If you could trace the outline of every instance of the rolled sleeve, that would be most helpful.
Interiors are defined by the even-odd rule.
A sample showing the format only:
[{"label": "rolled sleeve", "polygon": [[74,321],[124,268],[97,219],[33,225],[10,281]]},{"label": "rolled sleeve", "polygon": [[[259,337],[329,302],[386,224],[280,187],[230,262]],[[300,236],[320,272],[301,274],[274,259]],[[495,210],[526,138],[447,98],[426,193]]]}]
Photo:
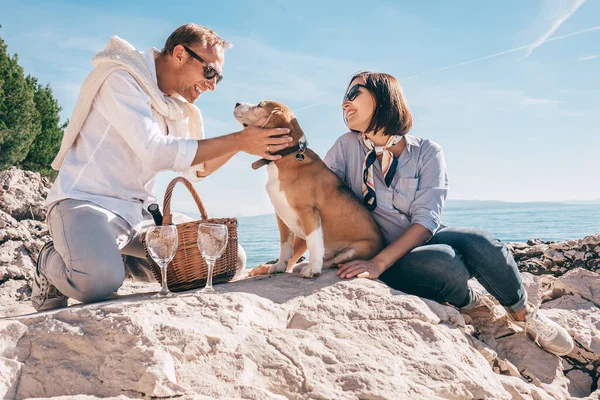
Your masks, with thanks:
[{"label": "rolled sleeve", "polygon": [[140,157],[149,168],[156,172],[170,170],[179,172],[189,169],[193,161],[198,145],[197,140],[167,136],[161,127],[154,118],[151,106],[151,100],[130,74],[124,71],[116,71],[109,75],[101,87],[96,98],[94,105],[110,124],[122,137],[136,155]]},{"label": "rolled sleeve", "polygon": [[443,207],[448,191],[448,180],[445,160],[442,149],[438,145],[434,145],[422,158],[423,162],[420,168],[418,189],[415,194],[415,198],[410,207],[411,223],[422,225],[433,234],[438,230],[441,224],[441,216]]},{"label": "rolled sleeve", "polygon": [[[178,151],[174,161],[173,170],[177,172],[184,172],[188,170],[193,168],[192,163],[195,157],[197,150],[198,146],[198,142],[195,140],[178,140]],[[203,170],[203,163],[202,168]]]},{"label": "rolled sleeve", "polygon": [[205,168],[205,164],[203,163],[191,167],[186,170],[182,172],[180,172],[180,175],[187,179],[191,182],[193,183],[198,182],[204,179],[206,177],[202,176],[198,176],[197,172],[204,172]]}]

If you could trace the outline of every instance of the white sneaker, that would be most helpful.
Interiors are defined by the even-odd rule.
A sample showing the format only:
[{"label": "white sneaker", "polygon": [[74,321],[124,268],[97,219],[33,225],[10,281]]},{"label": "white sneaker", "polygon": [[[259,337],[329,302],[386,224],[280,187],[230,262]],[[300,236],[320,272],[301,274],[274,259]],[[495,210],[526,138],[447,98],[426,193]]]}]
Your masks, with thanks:
[{"label": "white sneaker", "polygon": [[44,311],[52,309],[66,307],[68,303],[68,297],[64,295],[54,286],[47,279],[40,271],[40,263],[45,252],[52,246],[52,242],[48,242],[41,248],[36,264],[36,271],[33,279],[31,301],[34,308],[38,311]]},{"label": "white sneaker", "polygon": [[564,328],[544,315],[539,309],[539,304],[536,308],[529,306],[525,317],[525,321],[518,321],[514,319],[510,313],[507,313],[508,318],[515,324],[523,329],[529,336],[533,338],[535,343],[549,352],[561,356],[569,354],[574,350],[574,342],[572,338]]}]

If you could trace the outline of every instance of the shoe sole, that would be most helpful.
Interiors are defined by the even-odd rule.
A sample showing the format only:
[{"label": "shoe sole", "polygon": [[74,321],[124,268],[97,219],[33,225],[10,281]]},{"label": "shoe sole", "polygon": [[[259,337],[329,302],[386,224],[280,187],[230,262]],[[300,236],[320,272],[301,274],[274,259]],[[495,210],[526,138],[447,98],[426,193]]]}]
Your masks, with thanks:
[{"label": "shoe sole", "polygon": [[68,300],[58,298],[55,298],[51,299],[47,299],[44,303],[39,306],[36,305],[38,304],[32,301],[33,306],[38,312],[50,310],[59,308],[63,308],[67,307],[68,303]]},{"label": "shoe sole", "polygon": [[575,346],[574,339],[572,338],[571,337],[572,343],[571,349],[566,352],[556,352],[542,346],[536,343],[534,339],[536,339],[530,333],[525,331],[525,329],[519,326],[518,323],[522,321],[516,321],[507,311],[506,315],[507,319],[518,326],[534,344],[543,350],[551,354],[561,357],[568,355],[574,350]]}]

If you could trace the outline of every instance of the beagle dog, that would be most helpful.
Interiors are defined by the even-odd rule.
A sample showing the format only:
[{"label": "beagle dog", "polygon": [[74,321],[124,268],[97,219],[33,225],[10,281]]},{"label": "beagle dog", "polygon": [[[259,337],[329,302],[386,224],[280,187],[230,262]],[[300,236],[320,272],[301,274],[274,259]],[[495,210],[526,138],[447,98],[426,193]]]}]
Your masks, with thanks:
[{"label": "beagle dog", "polygon": [[256,105],[237,103],[234,109],[234,115],[238,122],[245,126],[253,125],[265,128],[289,128],[293,140],[289,147],[279,152],[283,157],[275,161],[261,159],[252,164],[255,170],[267,164],[268,180],[266,188],[276,214],[280,237],[280,253],[279,260],[271,266],[262,266],[255,269],[252,274],[289,272],[308,248],[309,254],[309,261],[296,267],[304,278],[317,277],[323,269],[356,259],[371,259],[383,248],[383,237],[371,214],[355,195],[326,165],[317,154],[308,148],[305,135],[292,111],[283,104],[272,101],[262,101]]}]

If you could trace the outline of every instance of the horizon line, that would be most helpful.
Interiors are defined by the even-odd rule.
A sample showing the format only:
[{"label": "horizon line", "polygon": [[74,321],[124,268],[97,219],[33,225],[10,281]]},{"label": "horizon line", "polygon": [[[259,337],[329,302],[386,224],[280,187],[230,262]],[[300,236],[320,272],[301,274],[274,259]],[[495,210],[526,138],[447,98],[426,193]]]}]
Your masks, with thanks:
[{"label": "horizon line", "polygon": [[[549,200],[547,201],[543,200],[521,201],[492,200],[464,199],[448,199],[447,202],[482,202],[480,203],[490,202],[512,204],[521,204],[542,203],[553,204],[572,205],[568,203],[579,202],[585,202],[600,203],[600,197],[595,199],[581,199],[559,200]],[[276,214],[274,211],[272,212],[259,214],[245,215],[225,215],[215,214],[212,218],[221,218],[225,217],[230,218],[246,218],[268,216]],[[172,211],[184,213],[201,214],[197,211],[186,211],[173,208]]]}]

